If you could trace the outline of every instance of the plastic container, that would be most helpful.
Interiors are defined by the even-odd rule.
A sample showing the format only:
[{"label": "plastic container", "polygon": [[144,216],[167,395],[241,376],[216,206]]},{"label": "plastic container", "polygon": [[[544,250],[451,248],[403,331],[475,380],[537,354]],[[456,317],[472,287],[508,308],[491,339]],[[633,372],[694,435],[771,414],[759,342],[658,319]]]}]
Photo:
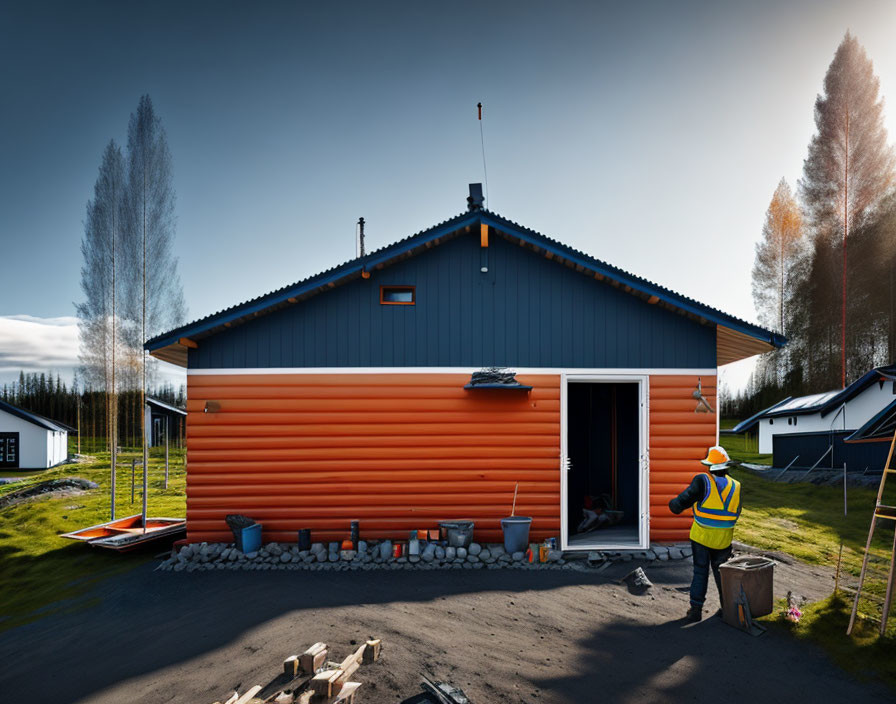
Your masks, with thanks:
[{"label": "plastic container", "polygon": [[439,523],[440,539],[446,542],[449,547],[462,547],[467,548],[472,543],[474,530],[474,521],[444,521]]},{"label": "plastic container", "polygon": [[522,552],[527,550],[529,543],[529,533],[532,517],[516,516],[501,519],[501,525],[504,536],[504,546],[506,551],[511,554],[517,552]]},{"label": "plastic container", "polygon": [[723,620],[730,625],[737,627],[741,626],[738,615],[737,602],[743,590],[749,604],[750,613],[753,618],[773,613],[773,588],[774,560],[759,556],[741,556],[730,560],[720,566],[722,588]]},{"label": "plastic container", "polygon": [[262,542],[262,525],[257,523],[244,528],[240,531],[236,540],[236,547],[245,554],[255,552],[260,549]]},{"label": "plastic container", "polygon": [[298,549],[301,551],[306,550],[310,550],[311,546],[311,530],[306,528],[307,529],[300,529],[298,532]]}]

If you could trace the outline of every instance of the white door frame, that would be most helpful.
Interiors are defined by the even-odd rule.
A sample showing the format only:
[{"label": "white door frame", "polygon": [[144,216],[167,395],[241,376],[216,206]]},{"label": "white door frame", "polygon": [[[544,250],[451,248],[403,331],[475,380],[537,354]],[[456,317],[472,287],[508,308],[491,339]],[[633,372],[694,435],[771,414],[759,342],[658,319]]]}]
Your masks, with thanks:
[{"label": "white door frame", "polygon": [[[649,428],[648,424],[649,402],[649,374],[573,374],[561,373],[560,386],[560,435],[561,460],[560,473],[561,550],[616,550],[647,549],[649,545],[649,457],[648,452]],[[606,543],[580,544],[570,548],[568,530],[568,482],[567,478],[568,466],[568,383],[637,383],[639,395],[639,479],[638,494],[639,498],[638,545]]]}]

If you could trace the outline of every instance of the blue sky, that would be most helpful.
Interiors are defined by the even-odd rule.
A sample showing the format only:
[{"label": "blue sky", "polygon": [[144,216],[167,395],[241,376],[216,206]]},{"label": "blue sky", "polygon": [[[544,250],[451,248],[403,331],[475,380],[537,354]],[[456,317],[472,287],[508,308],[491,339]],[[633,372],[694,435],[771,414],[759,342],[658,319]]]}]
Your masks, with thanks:
[{"label": "blue sky", "polygon": [[[110,137],[124,143],[128,118],[142,93],[150,94],[167,130],[173,158],[178,222],[176,246],[191,320],[352,258],[356,219],[366,217],[369,246],[379,247],[462,211],[468,182],[483,180],[476,102],[483,101],[490,209],[532,228],[740,317],[755,319],[749,285],[754,248],[771,194],[782,175],[795,182],[813,129],[812,106],[826,69],[847,27],[856,34],[874,62],[884,96],[896,95],[895,5],[883,2],[699,3],[343,3],[47,3],[0,3],[0,225],[5,263],[0,290],[0,382],[16,372],[8,321],[62,328],[78,297],[81,228],[103,147]],[[886,111],[890,133],[896,129],[891,109]]]}]

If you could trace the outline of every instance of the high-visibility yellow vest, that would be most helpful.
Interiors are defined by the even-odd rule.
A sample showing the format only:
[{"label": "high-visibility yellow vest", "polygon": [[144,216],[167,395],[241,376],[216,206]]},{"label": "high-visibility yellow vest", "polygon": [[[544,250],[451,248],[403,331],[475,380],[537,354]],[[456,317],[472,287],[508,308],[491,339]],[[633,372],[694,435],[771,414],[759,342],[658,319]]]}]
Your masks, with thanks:
[{"label": "high-visibility yellow vest", "polygon": [[694,521],[691,528],[690,537],[694,541],[713,549],[724,549],[732,543],[734,527],[741,512],[740,495],[741,486],[739,482],[730,477],[725,477],[727,484],[720,490],[714,478],[704,474],[706,479],[707,489],[704,497],[693,506]]}]

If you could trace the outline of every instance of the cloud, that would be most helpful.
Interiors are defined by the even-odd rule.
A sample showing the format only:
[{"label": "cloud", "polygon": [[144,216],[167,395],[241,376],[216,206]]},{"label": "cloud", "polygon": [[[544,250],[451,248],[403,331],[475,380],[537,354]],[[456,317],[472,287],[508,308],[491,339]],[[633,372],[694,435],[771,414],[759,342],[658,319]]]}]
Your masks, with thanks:
[{"label": "cloud", "polygon": [[[44,318],[27,315],[0,315],[0,384],[16,381],[20,371],[31,372],[52,372],[68,383],[72,382],[76,368],[80,365],[79,352],[78,319],[72,316]],[[177,386],[185,382],[185,372],[181,368],[160,362],[157,366],[157,382],[169,382]]]},{"label": "cloud", "polygon": [[8,381],[16,378],[19,371],[34,372],[53,371],[70,380],[77,365],[79,344],[77,324],[77,318],[69,316],[50,318],[43,318],[27,315],[0,316],[0,381]]}]

